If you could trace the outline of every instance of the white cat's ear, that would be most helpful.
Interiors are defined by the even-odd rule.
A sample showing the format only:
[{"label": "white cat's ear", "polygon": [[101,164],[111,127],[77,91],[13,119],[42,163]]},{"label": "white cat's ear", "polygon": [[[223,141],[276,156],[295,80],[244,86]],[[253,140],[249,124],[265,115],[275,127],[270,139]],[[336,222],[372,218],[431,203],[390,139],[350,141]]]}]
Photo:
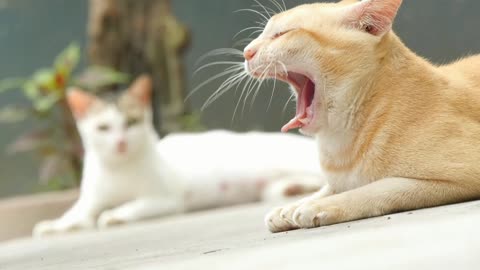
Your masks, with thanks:
[{"label": "white cat's ear", "polygon": [[132,94],[136,97],[145,105],[150,105],[151,100],[151,96],[153,88],[153,83],[151,77],[147,75],[142,75],[136,79],[132,84],[128,92]]},{"label": "white cat's ear", "polygon": [[365,0],[347,7],[347,23],[356,28],[376,36],[381,36],[390,31],[398,11],[403,1],[401,0]]},{"label": "white cat's ear", "polygon": [[80,119],[84,117],[88,111],[91,105],[95,102],[96,98],[95,96],[90,94],[79,88],[75,87],[72,87],[68,89],[67,96],[67,100],[70,108],[73,114],[76,119]]}]

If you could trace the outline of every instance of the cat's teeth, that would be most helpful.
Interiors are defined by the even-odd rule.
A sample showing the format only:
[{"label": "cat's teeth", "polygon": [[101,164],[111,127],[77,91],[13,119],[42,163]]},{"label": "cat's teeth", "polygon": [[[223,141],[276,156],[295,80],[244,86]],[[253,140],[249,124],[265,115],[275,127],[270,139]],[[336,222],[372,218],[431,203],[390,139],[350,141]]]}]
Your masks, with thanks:
[{"label": "cat's teeth", "polygon": [[302,118],[304,119],[299,119],[300,122],[305,125],[308,124],[308,119],[306,118]]}]

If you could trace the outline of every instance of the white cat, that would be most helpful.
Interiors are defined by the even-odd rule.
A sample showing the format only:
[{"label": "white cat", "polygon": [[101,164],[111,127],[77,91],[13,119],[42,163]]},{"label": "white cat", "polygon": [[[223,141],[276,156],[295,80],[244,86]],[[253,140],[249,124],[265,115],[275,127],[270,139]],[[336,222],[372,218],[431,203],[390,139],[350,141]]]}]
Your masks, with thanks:
[{"label": "white cat", "polygon": [[71,90],[68,99],[75,116],[85,149],[85,160],[80,198],[70,210],[57,220],[40,222],[33,230],[34,236],[69,232],[75,230],[99,228],[146,219],[202,209],[273,199],[313,192],[320,188],[320,171],[317,161],[316,143],[311,139],[295,135],[262,133],[256,132],[241,134],[224,131],[215,131],[197,134],[183,134],[171,135],[159,141],[151,123],[150,96],[152,80],[144,76],[136,80],[130,88],[117,99],[101,99],[78,89]]}]

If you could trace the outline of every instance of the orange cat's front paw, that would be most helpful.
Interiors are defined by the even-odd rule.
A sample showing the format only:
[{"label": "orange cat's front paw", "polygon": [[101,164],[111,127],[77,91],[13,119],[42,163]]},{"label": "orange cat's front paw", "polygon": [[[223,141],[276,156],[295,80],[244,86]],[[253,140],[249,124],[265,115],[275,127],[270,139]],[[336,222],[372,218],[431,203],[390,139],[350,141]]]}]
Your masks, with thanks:
[{"label": "orange cat's front paw", "polygon": [[293,220],[294,224],[301,228],[313,228],[317,227],[330,225],[339,223],[343,221],[340,209],[337,207],[333,207],[319,205],[314,202],[306,202],[296,209],[295,213],[293,215]]},{"label": "orange cat's front paw", "polygon": [[297,229],[299,228],[293,223],[292,216],[294,212],[294,206],[285,207],[284,208],[280,207],[273,210],[265,216],[265,221],[266,225],[271,232],[274,233],[282,232]]}]

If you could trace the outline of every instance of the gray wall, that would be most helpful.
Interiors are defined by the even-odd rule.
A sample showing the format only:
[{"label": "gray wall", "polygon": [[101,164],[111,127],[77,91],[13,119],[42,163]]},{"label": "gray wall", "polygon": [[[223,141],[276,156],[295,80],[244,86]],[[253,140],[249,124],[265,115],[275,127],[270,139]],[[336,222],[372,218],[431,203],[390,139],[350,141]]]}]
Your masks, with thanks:
[{"label": "gray wall", "polygon": [[[85,43],[84,37],[87,7],[85,0],[0,0],[0,78],[30,73],[38,67],[49,64],[53,57],[73,39]],[[405,0],[394,29],[412,49],[423,56],[437,63],[444,63],[471,54],[480,52],[480,15],[480,0],[425,0],[419,1]],[[253,16],[243,13],[232,13],[236,10],[249,7],[253,1],[239,0],[173,0],[175,13],[192,31],[193,41],[185,60],[187,71],[187,82],[190,89],[222,69],[214,69],[192,78],[195,62],[203,54],[213,49],[233,46],[232,36],[238,31],[252,25]],[[233,112],[237,99],[233,93],[226,95],[202,113],[205,124],[211,128],[231,128],[239,130],[262,128],[269,130],[277,130],[292,114],[291,110],[282,114],[282,109],[288,96],[288,91],[278,86],[272,107],[267,111],[272,85],[263,90],[252,108],[247,107],[244,112],[238,112],[236,118],[232,121]],[[32,192],[38,190],[35,178],[35,162],[27,156],[7,156],[2,153],[0,157],[0,197],[15,194]],[[9,140],[35,122],[16,126],[0,126],[0,149],[4,149]],[[197,94],[190,101],[195,109],[199,109],[208,96],[221,82],[211,84]],[[0,106],[21,99],[17,93],[0,96]],[[286,0],[289,7],[310,1]]]},{"label": "gray wall", "polygon": [[[37,68],[50,65],[56,55],[72,41],[85,42],[84,33],[86,10],[86,1],[76,0],[0,0],[0,78],[25,75],[31,74]],[[24,132],[31,126],[38,124],[33,122],[16,125],[0,125],[0,197],[9,195],[32,192],[40,189],[37,185],[35,160],[29,155],[7,155],[3,152],[7,144],[16,136]],[[15,92],[0,95],[0,108],[9,103],[24,102],[20,94]]]}]

